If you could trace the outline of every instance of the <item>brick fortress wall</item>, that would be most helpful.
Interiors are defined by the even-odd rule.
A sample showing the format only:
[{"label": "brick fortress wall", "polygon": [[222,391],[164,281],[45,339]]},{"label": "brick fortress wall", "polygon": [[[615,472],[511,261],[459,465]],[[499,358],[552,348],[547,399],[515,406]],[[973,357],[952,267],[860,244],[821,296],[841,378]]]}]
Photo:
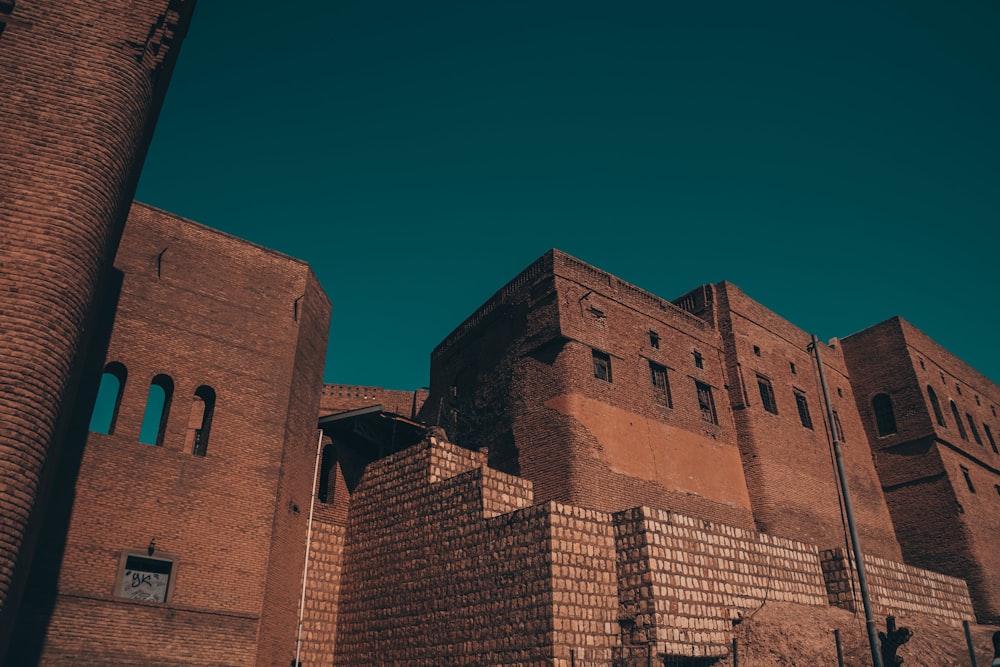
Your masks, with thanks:
[{"label": "brick fortress wall", "polygon": [[[45,552],[59,554],[53,571],[32,573],[38,592],[55,583],[54,600],[38,593],[25,599],[24,635],[48,628],[41,646],[41,662],[99,662],[103,664],[280,664],[292,659],[312,478],[318,438],[315,424],[330,305],[306,264],[141,204],[134,205],[115,264],[124,277],[106,361],[127,370],[117,413],[109,433],[90,432],[82,455],[68,526],[55,526],[43,533]],[[165,602],[122,598],[121,566],[128,550],[144,556],[153,539],[156,552],[173,563]],[[169,377],[170,397],[158,445],[140,442],[151,384]],[[208,386],[215,401],[208,426],[203,420],[205,403],[196,397]],[[139,627],[157,628],[155,632],[138,632]]]},{"label": "brick fortress wall", "polygon": [[3,229],[0,286],[5,298],[0,320],[3,385],[0,401],[0,650],[1,656],[33,553],[32,544],[44,507],[35,501],[46,496],[51,467],[43,468],[48,458],[59,456],[82,371],[80,364],[90,343],[94,299],[111,265],[152,130],[194,4],[193,0],[21,2],[4,2],[0,17],[0,166],[4,192],[0,202],[0,225]]}]

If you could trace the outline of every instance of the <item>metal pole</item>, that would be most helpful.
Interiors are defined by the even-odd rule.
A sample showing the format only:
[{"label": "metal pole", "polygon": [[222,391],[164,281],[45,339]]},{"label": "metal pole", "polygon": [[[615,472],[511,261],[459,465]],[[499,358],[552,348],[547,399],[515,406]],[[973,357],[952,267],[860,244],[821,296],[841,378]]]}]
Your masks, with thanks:
[{"label": "metal pole", "polygon": [[963,620],[963,627],[969,653],[971,667],[978,667],[974,646],[970,631],[970,625],[968,620]]},{"label": "metal pole", "polygon": [[735,636],[732,640],[733,663],[733,667],[739,667],[738,650],[738,646],[737,639]]},{"label": "metal pole", "polygon": [[302,637],[304,611],[307,588],[307,581],[314,510],[317,491],[317,486],[321,452],[324,434],[321,429],[318,434],[318,440],[314,468],[314,473],[307,529],[307,537],[300,603],[296,641],[294,667],[300,667],[301,635]]},{"label": "metal pole", "polygon": [[843,655],[839,629],[834,629],[834,633],[837,655],[838,667],[844,667],[843,659]]},{"label": "metal pole", "polygon": [[827,413],[827,419],[834,453],[835,463],[849,529],[858,576],[858,580],[865,616],[873,667],[883,667],[877,630],[871,607],[862,552],[858,536],[848,484],[842,460],[841,450],[831,404],[823,370],[818,338],[812,334],[812,346],[817,365],[820,383]]}]

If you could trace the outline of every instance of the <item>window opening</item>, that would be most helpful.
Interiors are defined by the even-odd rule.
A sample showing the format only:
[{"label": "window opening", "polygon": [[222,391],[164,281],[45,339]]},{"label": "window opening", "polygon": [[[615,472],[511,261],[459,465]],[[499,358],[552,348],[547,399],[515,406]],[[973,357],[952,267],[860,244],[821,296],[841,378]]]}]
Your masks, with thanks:
[{"label": "window opening", "polygon": [[977,395],[974,396],[977,406],[981,406],[981,404],[980,397]]},{"label": "window opening", "polygon": [[897,432],[897,427],[892,404],[891,398],[888,394],[882,393],[873,397],[872,404],[877,430],[879,436],[885,436],[893,434]]},{"label": "window opening", "polygon": [[658,334],[654,331],[650,330],[649,333],[649,339],[651,348],[655,349],[659,349],[660,345],[660,339]]},{"label": "window opening", "polygon": [[961,439],[968,441],[968,437],[955,401],[950,401],[950,405]]},{"label": "window opening", "polygon": [[963,466],[960,466],[967,485],[969,489],[974,494],[976,491],[971,478],[969,469]]},{"label": "window opening", "polygon": [[994,453],[1000,453],[1000,452],[995,441],[989,425],[984,422],[983,427],[988,440]]},{"label": "window opening", "polygon": [[693,353],[694,363],[696,367],[700,369],[703,368],[703,358],[700,352],[694,351]]},{"label": "window opening", "polygon": [[320,470],[318,483],[317,498],[321,503],[327,503],[331,500],[330,493],[333,487],[331,475],[335,468],[335,453],[333,444],[327,444],[322,449]]},{"label": "window opening", "polygon": [[936,421],[939,426],[946,427],[946,423],[936,393],[930,385],[928,385],[927,390],[928,396],[933,409]]},{"label": "window opening", "polygon": [[796,367],[794,363],[795,362],[789,362],[790,370],[790,371],[792,375],[796,375],[797,374]]},{"label": "window opening", "polygon": [[649,362],[654,398],[657,404],[672,408],[672,400],[667,371],[666,367],[651,361]]},{"label": "window opening", "polygon": [[597,350],[592,351],[594,371],[594,376],[599,379],[608,382],[612,382],[611,359],[609,355]]},{"label": "window opening", "polygon": [[977,444],[983,447],[983,442],[981,438],[972,415],[966,412],[966,416],[970,430]]},{"label": "window opening", "polygon": [[160,374],[154,377],[151,383],[149,391],[139,439],[140,443],[158,446],[162,446],[173,392],[173,383],[169,376]]},{"label": "window opening", "polygon": [[121,363],[111,362],[106,366],[102,375],[89,427],[89,431],[113,436],[117,420],[127,377],[127,369]]},{"label": "window opening", "polygon": [[714,400],[711,387],[705,384],[695,381],[701,414],[704,421],[714,424],[718,424],[717,414],[715,409]]},{"label": "window opening", "polygon": [[117,588],[116,595],[121,598],[163,603],[167,601],[170,594],[170,585],[173,563],[172,559],[152,557],[135,553],[127,553],[122,562],[120,576],[120,584]]},{"label": "window opening", "polygon": [[955,386],[957,394],[961,396],[962,394],[961,388],[959,384],[957,383],[956,382]]},{"label": "window opening", "polygon": [[761,350],[759,346],[755,345],[753,347],[753,351],[754,355],[760,357],[761,355]]},{"label": "window opening", "polygon": [[757,380],[763,408],[768,412],[774,414],[778,413],[775,397],[771,383],[768,379],[762,376],[758,375]]},{"label": "window opening", "polygon": [[1000,485],[994,485],[995,487],[995,489],[998,495],[1000,495]]},{"label": "window opening", "polygon": [[802,426],[813,430],[813,425],[809,411],[806,395],[798,391],[794,392],[798,412]]},{"label": "window opening", "polygon": [[922,370],[926,370],[926,368],[924,360],[921,358],[920,360],[919,358],[919,363]]},{"label": "window opening", "polygon": [[206,385],[202,385],[195,390],[188,421],[187,444],[195,456],[206,456],[216,398],[214,390]]}]

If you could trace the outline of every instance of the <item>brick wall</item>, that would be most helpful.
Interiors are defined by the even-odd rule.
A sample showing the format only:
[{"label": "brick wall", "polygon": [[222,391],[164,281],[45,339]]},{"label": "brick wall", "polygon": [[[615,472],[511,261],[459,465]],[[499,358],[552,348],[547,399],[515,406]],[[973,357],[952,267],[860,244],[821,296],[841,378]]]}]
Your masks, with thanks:
[{"label": "brick wall", "polygon": [[382,405],[385,411],[407,417],[413,417],[419,412],[427,398],[428,390],[420,389],[413,391],[391,390],[377,387],[337,384],[324,384],[320,401],[320,416],[376,405]]},{"label": "brick wall", "polygon": [[[293,650],[316,441],[315,422],[330,306],[306,264],[138,203],[130,216],[115,264],[125,276],[106,361],[122,363],[128,372],[115,426],[111,434],[91,433],[83,450],[68,527],[46,531],[45,549],[60,555],[55,573],[56,596],[42,650],[42,662],[73,652],[74,636],[59,630],[74,623],[90,627],[90,647],[100,647],[106,664],[125,663],[144,650],[156,656],[159,642],[199,646],[206,616],[216,625],[235,619],[231,635],[249,642],[232,652],[251,657],[241,664],[275,664],[289,661]],[[164,604],[142,603],[120,598],[115,584],[124,549],[145,552],[152,539],[157,553],[172,554],[171,594]],[[160,446],[139,443],[150,383],[158,374],[171,377],[173,392]],[[198,405],[194,394],[201,385],[214,389],[215,407],[204,457],[193,454],[192,414]],[[138,606],[150,617],[159,617],[172,634],[132,634],[126,610]],[[45,596],[28,594],[25,605],[44,613]],[[81,607],[66,600],[87,599],[87,616],[76,615]]]},{"label": "brick wall", "polygon": [[[752,523],[732,418],[723,393],[725,384],[719,338],[706,322],[663,300],[558,251],[549,252],[512,280],[441,343],[432,355],[431,392],[421,417],[428,422],[439,420],[454,441],[470,448],[487,447],[491,466],[531,480],[538,500],[553,500],[610,512],[644,503],[667,506],[750,527]],[[699,401],[699,383],[714,396],[714,412],[706,418]],[[603,356],[609,371],[597,378],[595,355]],[[660,373],[661,385],[652,382],[654,370]]]},{"label": "brick wall", "polygon": [[620,609],[625,649],[632,648],[634,657],[646,656],[647,644],[652,643],[657,654],[684,656],[720,656],[728,654],[734,622],[742,612],[755,610],[768,601],[789,602],[805,605],[826,605],[826,594],[816,546],[711,522],[662,510],[640,507],[615,514]]},{"label": "brick wall", "polygon": [[[725,282],[700,288],[702,308],[714,311],[725,345],[729,393],[734,412],[747,482],[759,530],[822,545],[834,545],[843,542],[844,528],[840,510],[839,491],[830,443],[830,427],[817,367],[810,348],[812,336],[755,301],[735,286]],[[840,423],[841,452],[861,539],[866,551],[899,560],[900,550],[876,473],[841,346],[834,340],[831,345],[819,344],[830,401]],[[761,382],[771,391],[770,404],[765,405]]]},{"label": "brick wall", "polygon": [[[872,605],[872,611],[875,616],[905,616],[916,614],[941,617],[958,623],[964,620],[974,621],[974,615],[967,585],[963,580],[874,556],[864,557],[866,578]],[[823,550],[821,554],[823,574],[827,586],[830,604],[854,611],[861,611],[862,605],[856,569],[848,562],[845,548]]]},{"label": "brick wall", "polygon": [[[80,382],[79,352],[88,345],[88,320],[99,281],[110,267],[159,106],[194,4],[191,0],[147,0],[100,3],[66,0],[59,2],[8,2],[0,21],[0,91],[0,173],[5,193],[0,204],[0,226],[4,228],[0,282],[5,304],[0,319],[3,387],[0,397],[0,589],[0,648],[2,654],[32,552],[35,529],[28,530],[39,487],[46,488],[45,460],[62,449],[63,431]],[[25,565],[14,574],[18,556]],[[41,524],[41,506],[33,526]]]},{"label": "brick wall", "polygon": [[[1000,622],[1000,557],[994,545],[1000,530],[1000,453],[994,451],[997,435],[996,405],[1000,400],[1000,388],[898,316],[844,339],[844,348],[857,392],[858,407],[874,450],[884,491],[906,562],[966,580],[968,584],[980,622]],[[895,429],[880,433],[871,400],[881,393],[889,397]],[[932,397],[937,401],[940,414],[935,411]]]}]

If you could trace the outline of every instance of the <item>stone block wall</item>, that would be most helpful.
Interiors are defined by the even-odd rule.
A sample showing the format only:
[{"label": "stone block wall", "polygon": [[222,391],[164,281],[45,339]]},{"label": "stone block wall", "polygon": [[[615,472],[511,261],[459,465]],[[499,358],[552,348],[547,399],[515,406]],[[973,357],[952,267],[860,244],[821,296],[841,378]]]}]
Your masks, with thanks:
[{"label": "stone block wall", "polygon": [[[974,613],[967,585],[963,580],[878,557],[866,555],[864,561],[873,612],[876,616],[918,614],[943,618],[957,623],[963,620],[974,621]],[[861,611],[862,605],[856,570],[847,559],[846,550],[841,547],[821,552],[823,575],[826,582],[830,604],[853,611]]]},{"label": "stone block wall", "polygon": [[317,502],[315,507],[309,556],[307,584],[301,643],[300,661],[305,665],[330,665],[334,659],[343,558],[343,553],[346,529],[338,520],[334,505],[325,505]]},{"label": "stone block wall", "polygon": [[697,519],[664,510],[641,507],[614,514],[618,555],[619,619],[623,628],[623,648],[634,647],[637,656],[646,656],[646,644],[653,642],[659,654],[691,656],[725,656],[731,641],[732,622],[743,610],[754,610],[769,600],[811,605],[826,605],[826,594],[816,546]]}]

